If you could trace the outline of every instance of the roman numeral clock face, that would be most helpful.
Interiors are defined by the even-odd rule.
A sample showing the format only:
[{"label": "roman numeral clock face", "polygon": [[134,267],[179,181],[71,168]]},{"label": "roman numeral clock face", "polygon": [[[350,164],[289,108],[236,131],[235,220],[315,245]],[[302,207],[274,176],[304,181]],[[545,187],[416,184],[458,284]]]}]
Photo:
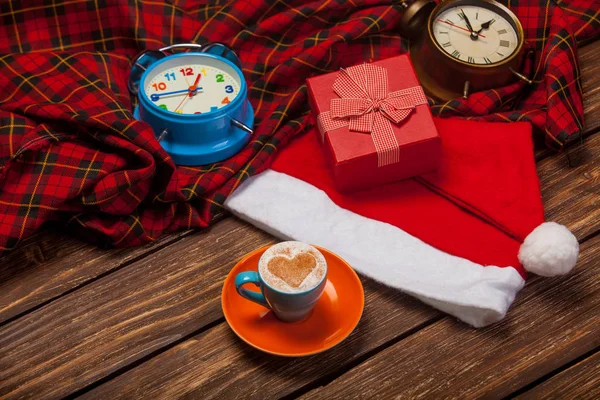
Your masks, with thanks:
[{"label": "roman numeral clock face", "polygon": [[431,24],[435,39],[441,48],[452,57],[463,62],[478,65],[494,64],[503,61],[512,55],[518,46],[519,42],[516,30],[510,22],[501,15],[493,10],[473,5],[466,5],[452,7],[441,11]]}]

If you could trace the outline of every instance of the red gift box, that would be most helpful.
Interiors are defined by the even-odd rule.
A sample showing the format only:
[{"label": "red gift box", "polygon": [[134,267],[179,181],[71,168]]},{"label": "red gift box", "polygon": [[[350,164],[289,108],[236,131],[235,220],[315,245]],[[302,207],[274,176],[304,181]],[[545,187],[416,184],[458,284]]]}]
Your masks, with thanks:
[{"label": "red gift box", "polygon": [[436,169],[441,155],[441,140],[432,119],[431,113],[408,56],[401,55],[373,63],[356,66],[343,70],[307,79],[310,106],[322,137],[322,142],[339,190],[348,191],[367,188],[419,175]]}]

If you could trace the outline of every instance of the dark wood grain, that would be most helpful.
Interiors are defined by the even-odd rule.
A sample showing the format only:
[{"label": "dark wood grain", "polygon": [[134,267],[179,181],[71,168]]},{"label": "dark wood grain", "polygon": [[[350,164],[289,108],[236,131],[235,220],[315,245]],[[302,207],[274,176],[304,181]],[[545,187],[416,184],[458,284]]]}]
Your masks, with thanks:
[{"label": "dark wood grain", "polygon": [[61,397],[102,378],[120,368],[197,330],[221,317],[219,298],[222,283],[228,271],[241,256],[261,245],[273,242],[270,237],[247,225],[226,218],[209,230],[190,236],[125,267],[18,319],[0,328],[0,397],[15,398],[22,397]]},{"label": "dark wood grain", "polygon": [[341,374],[350,364],[359,362],[367,355],[385,345],[391,340],[398,339],[441,317],[440,313],[395,290],[387,288],[368,279],[363,279],[365,290],[365,309],[361,321],[356,329],[344,342],[325,353],[305,358],[285,358],[267,355],[249,346],[237,338],[225,322],[203,334],[193,337],[138,367],[98,387],[83,397],[96,399],[111,398],[130,398],[137,396],[152,398],[176,398],[182,396],[190,398],[208,398],[223,399],[240,397],[274,398],[289,394],[315,381]]},{"label": "dark wood grain", "polygon": [[600,351],[593,355],[554,376],[548,380],[517,397],[520,400],[555,399],[559,400],[566,399],[600,399]]},{"label": "dark wood grain", "polygon": [[583,91],[584,119],[584,132],[588,134],[600,130],[600,39],[579,49],[578,53],[581,73],[581,79]]},{"label": "dark wood grain", "polygon": [[81,241],[57,230],[41,232],[28,240],[16,249],[0,259],[0,323],[58,296],[98,276],[146,255],[189,234],[191,232],[181,232],[171,235],[166,235],[147,245],[134,248],[106,250]]},{"label": "dark wood grain", "polygon": [[571,153],[571,157],[578,160],[579,166],[570,168],[563,157],[558,156],[545,159],[537,164],[537,170],[542,186],[542,195],[547,219],[566,224],[580,240],[594,234],[600,230],[600,132],[588,138],[583,146],[576,147]]},{"label": "dark wood grain", "polygon": [[567,276],[551,279],[533,279],[521,293],[506,319],[500,323],[481,330],[470,329],[452,318],[446,318],[387,348],[329,384],[307,393],[306,398],[347,398],[358,393],[365,398],[414,398],[418,396],[429,398],[502,398],[594,348],[600,346],[600,282],[597,278],[600,272],[597,256],[600,243],[600,235],[583,244],[580,264],[574,272]]}]

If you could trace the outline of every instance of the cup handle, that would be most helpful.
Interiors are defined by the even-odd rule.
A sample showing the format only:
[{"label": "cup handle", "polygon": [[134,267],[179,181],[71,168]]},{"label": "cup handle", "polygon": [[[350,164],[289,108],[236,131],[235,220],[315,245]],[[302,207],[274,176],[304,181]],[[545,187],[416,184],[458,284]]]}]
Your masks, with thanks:
[{"label": "cup handle", "polygon": [[245,283],[253,283],[255,286],[260,287],[260,282],[259,277],[257,272],[251,271],[245,271],[247,272],[242,272],[236,275],[235,280],[235,284],[238,294],[248,300],[252,301],[270,309],[270,307],[267,302],[263,294],[261,293],[250,291],[242,287]]}]

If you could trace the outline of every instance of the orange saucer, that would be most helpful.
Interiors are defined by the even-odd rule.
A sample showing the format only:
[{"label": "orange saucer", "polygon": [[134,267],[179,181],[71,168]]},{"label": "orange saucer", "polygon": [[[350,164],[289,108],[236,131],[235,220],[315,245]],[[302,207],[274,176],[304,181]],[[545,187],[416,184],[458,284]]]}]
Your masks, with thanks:
[{"label": "orange saucer", "polygon": [[[328,250],[315,246],[322,252],[328,264],[327,282],[323,293],[309,317],[301,322],[288,323],[278,320],[270,310],[243,298],[237,293],[234,281],[237,274],[244,271],[256,271],[259,258],[269,246],[265,246],[247,255],[232,268],[224,283],[222,294],[222,306],[225,317],[232,330],[245,342],[258,349],[271,354],[294,357],[312,355],[326,350],[338,344],[352,332],[360,320],[364,305],[364,294],[362,285],[356,273],[343,259]],[[246,289],[259,291],[252,285],[246,285]]]}]

